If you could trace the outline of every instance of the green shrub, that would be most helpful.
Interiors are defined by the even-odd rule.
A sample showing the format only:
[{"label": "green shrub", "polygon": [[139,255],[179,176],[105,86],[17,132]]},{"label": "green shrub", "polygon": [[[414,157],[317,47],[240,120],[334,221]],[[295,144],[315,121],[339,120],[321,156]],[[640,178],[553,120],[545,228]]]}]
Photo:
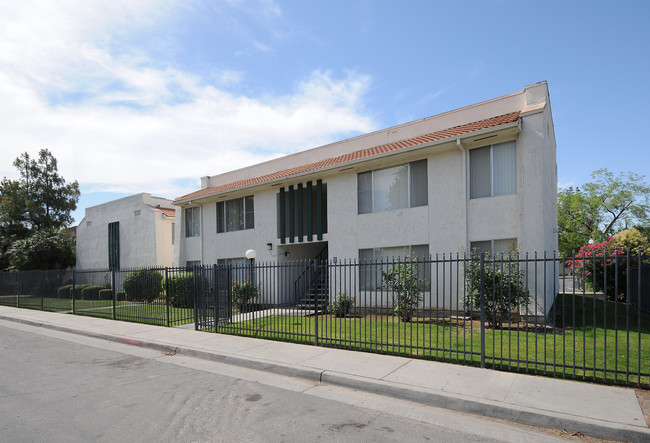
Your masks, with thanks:
[{"label": "green shrub", "polygon": [[401,322],[411,322],[413,314],[422,298],[422,294],[426,287],[426,283],[424,279],[419,278],[418,264],[416,260],[406,259],[395,264],[394,263],[388,271],[382,270],[381,273],[383,283],[386,288],[393,291],[393,301],[394,311]]},{"label": "green shrub", "polygon": [[99,300],[99,293],[102,289],[106,289],[106,286],[100,285],[88,285],[81,290],[81,300]]},{"label": "green shrub", "polygon": [[123,287],[129,300],[150,303],[154,301],[160,294],[162,285],[161,285],[163,277],[159,271],[147,268],[143,268],[129,273],[125,277],[123,283]]},{"label": "green shrub", "polygon": [[239,312],[244,312],[247,306],[253,299],[257,297],[259,293],[259,289],[257,285],[254,285],[248,280],[237,281],[235,280],[232,287],[232,301],[235,306]]},{"label": "green shrub", "polygon": [[334,301],[333,301],[328,305],[327,310],[328,313],[336,317],[341,318],[346,316],[350,314],[355,302],[354,298],[350,296],[346,296],[345,293],[338,293]]},{"label": "green shrub", "polygon": [[123,291],[118,291],[116,294],[116,300],[119,301],[125,301],[127,300],[126,295],[127,294]]},{"label": "green shrub", "polygon": [[[486,254],[484,261],[484,302],[486,319],[491,327],[500,328],[502,324],[519,305],[527,305],[531,293],[525,283],[525,273],[523,269],[519,269],[516,255],[511,256],[507,254],[501,259],[493,258],[491,254]],[[464,268],[466,292],[463,299],[466,308],[473,307],[480,310],[481,306],[481,275],[480,262],[474,257]]]},{"label": "green shrub", "polygon": [[78,284],[74,286],[74,297],[77,301],[78,300],[82,299],[82,291],[86,288],[93,285],[87,284]]},{"label": "green shrub", "polygon": [[112,300],[113,298],[113,293],[112,289],[107,288],[105,289],[100,289],[98,293],[98,299],[101,300]]},{"label": "green shrub", "polygon": [[193,295],[194,285],[194,276],[192,272],[187,272],[169,276],[165,285],[170,306],[178,308],[192,308],[194,305]]},{"label": "green shrub", "polygon": [[72,284],[68,284],[60,287],[56,290],[57,298],[62,299],[71,299],[72,295]]}]

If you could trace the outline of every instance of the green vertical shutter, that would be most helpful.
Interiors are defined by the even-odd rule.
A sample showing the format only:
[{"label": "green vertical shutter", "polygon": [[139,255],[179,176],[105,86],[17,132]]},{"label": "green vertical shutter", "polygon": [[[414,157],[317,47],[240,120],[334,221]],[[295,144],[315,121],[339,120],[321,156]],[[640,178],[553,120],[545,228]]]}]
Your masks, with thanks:
[{"label": "green vertical shutter", "polygon": [[306,207],[308,212],[306,220],[307,222],[306,230],[307,232],[307,241],[313,241],[313,213],[314,211],[312,202],[313,198],[312,194],[313,190],[312,182],[310,180],[307,184],[306,194],[307,192],[307,202]]},{"label": "green vertical shutter", "polygon": [[109,269],[120,269],[120,249],[119,242],[119,222],[113,222],[108,224],[108,253]]},{"label": "green vertical shutter", "polygon": [[280,238],[281,244],[286,244],[286,233],[285,222],[286,224],[285,211],[286,202],[285,199],[285,189],[280,187],[279,202],[279,218]]},{"label": "green vertical shutter", "polygon": [[294,189],[293,185],[288,187],[289,197],[289,239],[290,243],[294,243],[295,239],[295,198]]},{"label": "green vertical shutter", "polygon": [[322,241],[323,237],[323,222],[322,218],[323,214],[323,185],[322,180],[317,180],[316,208],[317,216],[317,239]]}]

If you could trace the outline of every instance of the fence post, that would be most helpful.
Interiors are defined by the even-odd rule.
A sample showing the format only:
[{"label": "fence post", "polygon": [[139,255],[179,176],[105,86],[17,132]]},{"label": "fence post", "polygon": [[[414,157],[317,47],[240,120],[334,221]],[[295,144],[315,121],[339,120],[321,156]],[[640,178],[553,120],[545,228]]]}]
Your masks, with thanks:
[{"label": "fence post", "polygon": [[16,272],[16,283],[15,287],[16,299],[17,307],[20,308],[20,277],[19,279],[20,272]]},{"label": "fence post", "polygon": [[[41,309],[39,310],[43,311],[44,309],[45,287],[42,286],[40,289],[41,297]],[[47,271],[41,271],[41,275],[43,276],[44,275],[46,277],[40,280],[43,280],[49,284],[49,276],[47,273]]]},{"label": "fence post", "polygon": [[213,282],[212,287],[213,288],[212,293],[213,314],[214,332],[218,332],[217,329],[219,321],[219,316],[218,293],[219,290],[218,286],[217,267],[218,269],[217,263],[213,264],[212,281]]},{"label": "fence post", "polygon": [[165,289],[166,311],[166,315],[167,327],[171,327],[170,320],[170,310],[169,289],[169,281],[168,277],[169,277],[168,273],[169,269],[168,267],[165,267],[165,273],[164,271],[165,279]]},{"label": "fence post", "polygon": [[73,269],[72,272],[72,288],[71,292],[72,298],[72,310],[73,314],[76,314],[75,309],[75,290],[76,276],[75,269]]},{"label": "fence post", "polygon": [[481,274],[481,285],[480,289],[481,301],[481,368],[485,369],[485,253],[481,252],[480,264]]},{"label": "fence post", "polygon": [[[315,320],[314,324],[315,330],[314,334],[315,338],[315,346],[319,346],[319,334],[318,336],[319,328],[318,320],[319,318],[319,304],[320,292],[321,288],[318,287],[318,282],[316,282],[316,291],[314,292],[315,296],[314,304],[315,310],[314,316]],[[319,260],[316,265],[317,269],[316,274],[318,277],[322,271],[323,261]],[[308,288],[312,286],[311,277],[307,287]]]},{"label": "fence post", "polygon": [[113,320],[116,320],[116,292],[115,287],[116,289],[115,270],[111,268],[111,281],[112,285],[113,305]]},{"label": "fence post", "polygon": [[198,312],[199,300],[199,294],[198,281],[196,277],[197,267],[195,264],[192,269],[193,287],[193,296],[195,309],[194,310],[194,316],[195,330],[199,330],[199,316]]}]

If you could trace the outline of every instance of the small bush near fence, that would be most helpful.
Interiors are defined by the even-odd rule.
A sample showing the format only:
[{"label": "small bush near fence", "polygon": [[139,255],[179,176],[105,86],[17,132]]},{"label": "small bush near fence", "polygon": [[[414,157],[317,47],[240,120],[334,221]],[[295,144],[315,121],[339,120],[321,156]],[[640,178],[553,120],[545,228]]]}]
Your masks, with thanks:
[{"label": "small bush near fence", "polygon": [[81,300],[96,300],[100,299],[99,295],[101,290],[107,289],[107,287],[102,285],[89,285],[81,290]]},{"label": "small bush near fence", "polygon": [[382,270],[381,274],[384,286],[394,292],[393,299],[394,310],[400,321],[408,323],[412,320],[413,314],[422,298],[422,294],[426,286],[425,280],[419,277],[419,273],[416,259],[412,261],[408,260],[395,262],[387,271]]},{"label": "small bush near fence", "polygon": [[98,293],[98,299],[101,300],[112,300],[113,298],[113,293],[112,289],[106,288],[108,289],[100,289]]},{"label": "small bush near fence", "polygon": [[83,290],[93,285],[87,284],[78,284],[74,286],[74,298],[80,300],[78,299],[82,299],[82,294]]},{"label": "small bush near fence", "polygon": [[64,299],[68,299],[72,297],[72,290],[73,286],[74,285],[70,284],[69,285],[65,285],[58,288],[56,292],[57,296],[57,298]]},{"label": "small bush near fence", "polygon": [[[484,302],[486,319],[491,327],[500,328],[503,322],[508,321],[511,314],[518,306],[526,306],[530,297],[530,292],[524,280],[525,276],[524,270],[519,268],[519,263],[515,260],[510,260],[508,256],[496,261],[493,256],[486,254],[483,268]],[[466,307],[471,306],[480,312],[481,306],[481,268],[479,260],[473,260],[465,267],[466,285],[466,293],[463,300]]]},{"label": "small bush near fence", "polygon": [[345,295],[345,293],[338,293],[334,301],[329,304],[327,311],[330,315],[333,315],[338,318],[343,318],[350,314],[355,302],[354,298],[349,296]]},{"label": "small bush near fence", "polygon": [[194,275],[190,272],[186,272],[169,276],[166,281],[165,286],[167,290],[167,293],[170,306],[178,308],[193,308]]},{"label": "small bush near fence", "polygon": [[161,292],[163,278],[160,272],[154,269],[144,268],[128,273],[124,278],[123,283],[123,287],[129,301],[137,301],[150,303],[157,298],[158,298]]},{"label": "small bush near fence", "polygon": [[259,293],[259,289],[257,285],[252,284],[249,280],[244,280],[238,281],[234,280],[232,288],[232,301],[235,306],[240,313],[246,311],[246,307],[253,299],[257,297]]}]

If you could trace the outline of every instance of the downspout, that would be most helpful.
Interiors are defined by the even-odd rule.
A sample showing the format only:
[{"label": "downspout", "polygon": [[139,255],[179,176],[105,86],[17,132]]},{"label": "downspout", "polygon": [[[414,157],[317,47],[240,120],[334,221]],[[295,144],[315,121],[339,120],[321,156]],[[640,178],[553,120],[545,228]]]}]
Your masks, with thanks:
[{"label": "downspout", "polygon": [[468,169],[467,154],[467,150],[464,146],[460,138],[456,139],[456,145],[461,153],[462,174],[463,190],[463,200],[465,204],[463,208],[464,212],[463,216],[465,228],[465,251],[469,252],[469,244],[468,221],[469,206],[468,191],[468,184],[467,173]]}]

